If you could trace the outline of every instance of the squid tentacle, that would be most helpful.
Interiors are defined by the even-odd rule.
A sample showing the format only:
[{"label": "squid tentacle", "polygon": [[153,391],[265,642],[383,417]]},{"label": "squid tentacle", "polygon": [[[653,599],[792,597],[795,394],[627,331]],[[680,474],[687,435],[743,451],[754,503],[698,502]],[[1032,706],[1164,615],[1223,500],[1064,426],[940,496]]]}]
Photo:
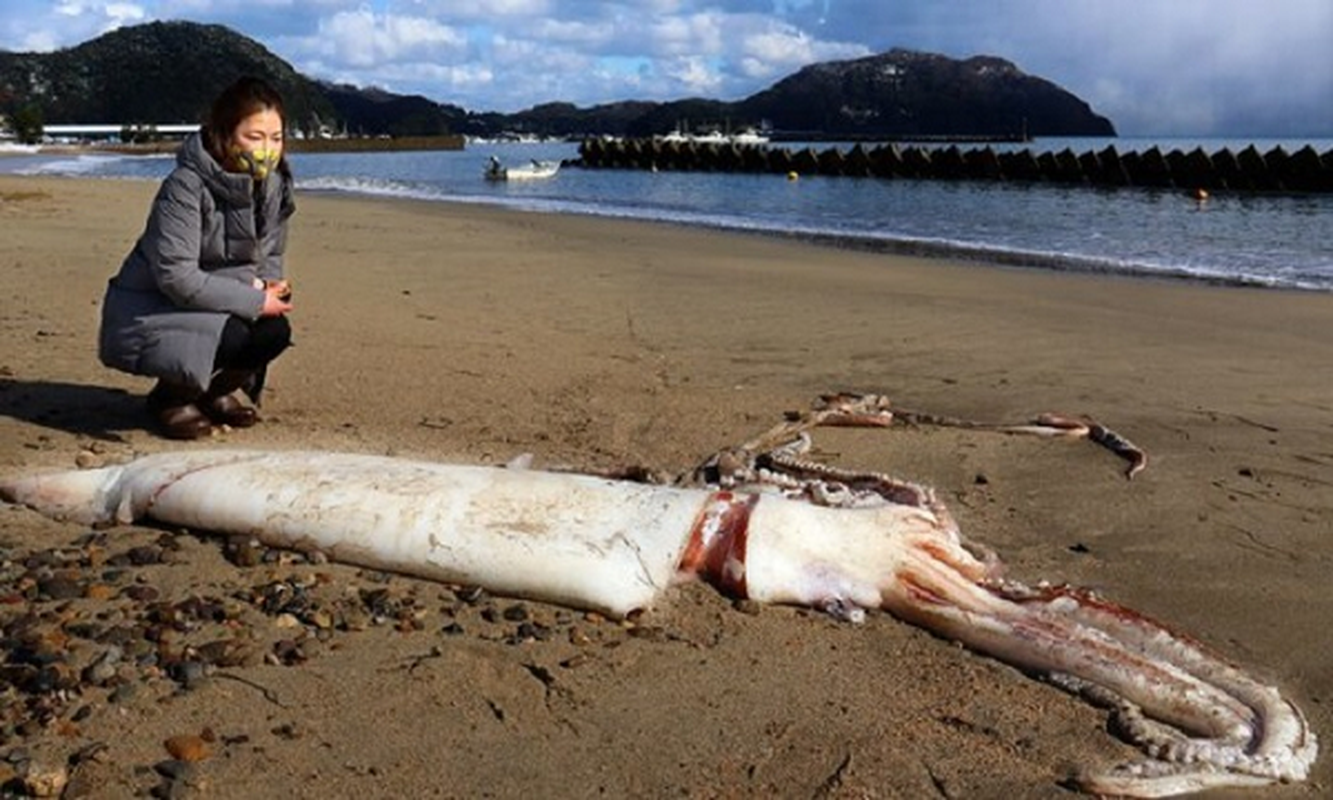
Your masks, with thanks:
[{"label": "squid tentacle", "polygon": [[886,606],[896,615],[1030,671],[1054,677],[1054,683],[1112,707],[1123,735],[1153,759],[1078,779],[1084,791],[1152,797],[1213,786],[1305,780],[1318,748],[1300,711],[1272,687],[1264,686],[1187,638],[1179,636],[1152,620],[1083,593],[1061,588],[1042,592],[1008,582],[1001,587],[975,583],[932,557],[925,565],[915,559],[894,577]]},{"label": "squid tentacle", "polygon": [[1245,724],[1240,735],[1230,740],[1163,736],[1155,729],[1135,721],[1143,709],[1134,708],[1121,711],[1132,738],[1139,738],[1153,756],[1176,762],[1204,761],[1238,771],[1279,776],[1289,770],[1303,778],[1304,771],[1313,760],[1316,744],[1302,713],[1275,689],[1261,684],[1190,637],[1171,632],[1161,623],[1083,592],[1062,587],[1057,591],[1076,598],[1077,605],[1071,615],[1083,623],[1100,629],[1132,649],[1154,658],[1163,658],[1221,692],[1242,709]]}]

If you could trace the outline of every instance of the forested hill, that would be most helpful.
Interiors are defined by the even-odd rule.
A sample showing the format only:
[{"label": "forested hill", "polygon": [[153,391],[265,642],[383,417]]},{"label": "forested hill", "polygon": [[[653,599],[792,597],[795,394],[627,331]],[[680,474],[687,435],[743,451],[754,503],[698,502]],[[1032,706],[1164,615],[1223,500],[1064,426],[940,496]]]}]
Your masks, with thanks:
[{"label": "forested hill", "polygon": [[330,130],[361,135],[423,136],[449,133],[488,136],[509,132],[554,136],[615,135],[646,136],[665,133],[685,124],[694,129],[770,125],[773,129],[825,138],[887,136],[1115,135],[1113,125],[1073,94],[1002,59],[982,56],[961,60],[900,49],[856,60],[811,65],[744,100],[733,102],[696,98],[668,102],[624,101],[583,108],[552,98],[552,102],[517,113],[475,112],[420,96],[405,96],[377,89],[322,83],[303,75],[258,43],[226,27],[185,22],[156,22],[119,29],[77,46],[50,53],[0,53],[0,114],[37,113],[45,124],[72,123],[136,124],[198,122],[216,92],[242,74],[258,75],[272,81],[285,95],[290,123],[304,131]]},{"label": "forested hill", "polygon": [[242,75],[259,75],[272,82],[282,93],[292,121],[334,121],[337,113],[322,88],[256,42],[223,26],[178,22],[157,22],[115,30],[78,46],[49,53],[0,53],[0,106],[35,106],[46,124],[97,123],[115,124],[186,123],[200,122],[213,98],[227,85]]},{"label": "forested hill", "polygon": [[822,63],[808,66],[739,104],[747,116],[767,119],[780,130],[822,132],[830,136],[863,134],[997,136],[1014,134],[1114,136],[1112,122],[1094,113],[1086,102],[1051,82],[1025,73],[1005,59],[981,55],[960,61],[940,55],[897,49],[887,53],[848,61]]}]

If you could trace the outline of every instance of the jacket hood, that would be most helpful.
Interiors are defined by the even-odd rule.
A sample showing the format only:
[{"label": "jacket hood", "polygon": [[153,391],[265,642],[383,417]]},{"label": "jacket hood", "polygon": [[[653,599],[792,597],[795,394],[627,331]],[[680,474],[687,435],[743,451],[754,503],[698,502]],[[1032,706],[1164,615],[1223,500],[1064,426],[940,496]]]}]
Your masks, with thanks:
[{"label": "jacket hood", "polygon": [[204,147],[202,133],[193,133],[188,136],[182,144],[177,153],[177,164],[199,174],[211,192],[217,196],[226,198],[231,202],[238,205],[248,205],[254,181],[248,175],[227,172]]}]

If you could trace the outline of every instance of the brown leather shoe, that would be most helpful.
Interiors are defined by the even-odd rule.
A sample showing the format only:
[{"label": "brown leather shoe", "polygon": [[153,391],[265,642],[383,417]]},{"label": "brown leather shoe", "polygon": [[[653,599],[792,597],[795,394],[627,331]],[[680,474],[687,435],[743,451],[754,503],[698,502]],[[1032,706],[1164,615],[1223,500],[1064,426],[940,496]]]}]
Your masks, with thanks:
[{"label": "brown leather shoe", "polygon": [[163,434],[170,439],[192,440],[207,436],[211,431],[213,422],[194,403],[167,407],[156,410],[156,419]]},{"label": "brown leather shoe", "polygon": [[203,407],[203,412],[215,422],[219,424],[225,424],[234,428],[247,428],[253,426],[258,420],[257,412],[252,408],[244,404],[233,395],[227,394],[210,399],[206,398]]},{"label": "brown leather shoe", "polygon": [[188,440],[196,439],[209,434],[213,424],[194,402],[200,394],[198,390],[161,379],[146,398],[146,406],[163,434],[168,438]]},{"label": "brown leather shoe", "polygon": [[255,374],[253,370],[229,368],[217,371],[213,376],[210,383],[199,402],[200,407],[214,422],[236,428],[247,428],[253,426],[258,420],[258,414],[254,409],[246,405],[234,396],[235,391],[247,384]]}]

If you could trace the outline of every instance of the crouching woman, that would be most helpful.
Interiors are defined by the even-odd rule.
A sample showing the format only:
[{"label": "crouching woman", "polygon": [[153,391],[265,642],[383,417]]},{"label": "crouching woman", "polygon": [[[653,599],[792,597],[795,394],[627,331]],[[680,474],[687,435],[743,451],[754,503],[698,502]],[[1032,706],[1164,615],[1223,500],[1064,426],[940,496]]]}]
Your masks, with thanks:
[{"label": "crouching woman", "polygon": [[249,427],[257,421],[257,411],[235,395],[241,389],[257,404],[267,367],[292,341],[287,315],[292,309],[283,263],[288,221],[294,210],[291,174],[283,154],[284,108],[279,93],[262,80],[244,77],[220,93],[200,131],[182,142],[175,168],[163,182],[153,202],[143,234],[108,285],[102,309],[98,357],[108,367],[159,379],[148,395],[148,408],[165,437],[190,440],[209,434],[213,426]]}]

